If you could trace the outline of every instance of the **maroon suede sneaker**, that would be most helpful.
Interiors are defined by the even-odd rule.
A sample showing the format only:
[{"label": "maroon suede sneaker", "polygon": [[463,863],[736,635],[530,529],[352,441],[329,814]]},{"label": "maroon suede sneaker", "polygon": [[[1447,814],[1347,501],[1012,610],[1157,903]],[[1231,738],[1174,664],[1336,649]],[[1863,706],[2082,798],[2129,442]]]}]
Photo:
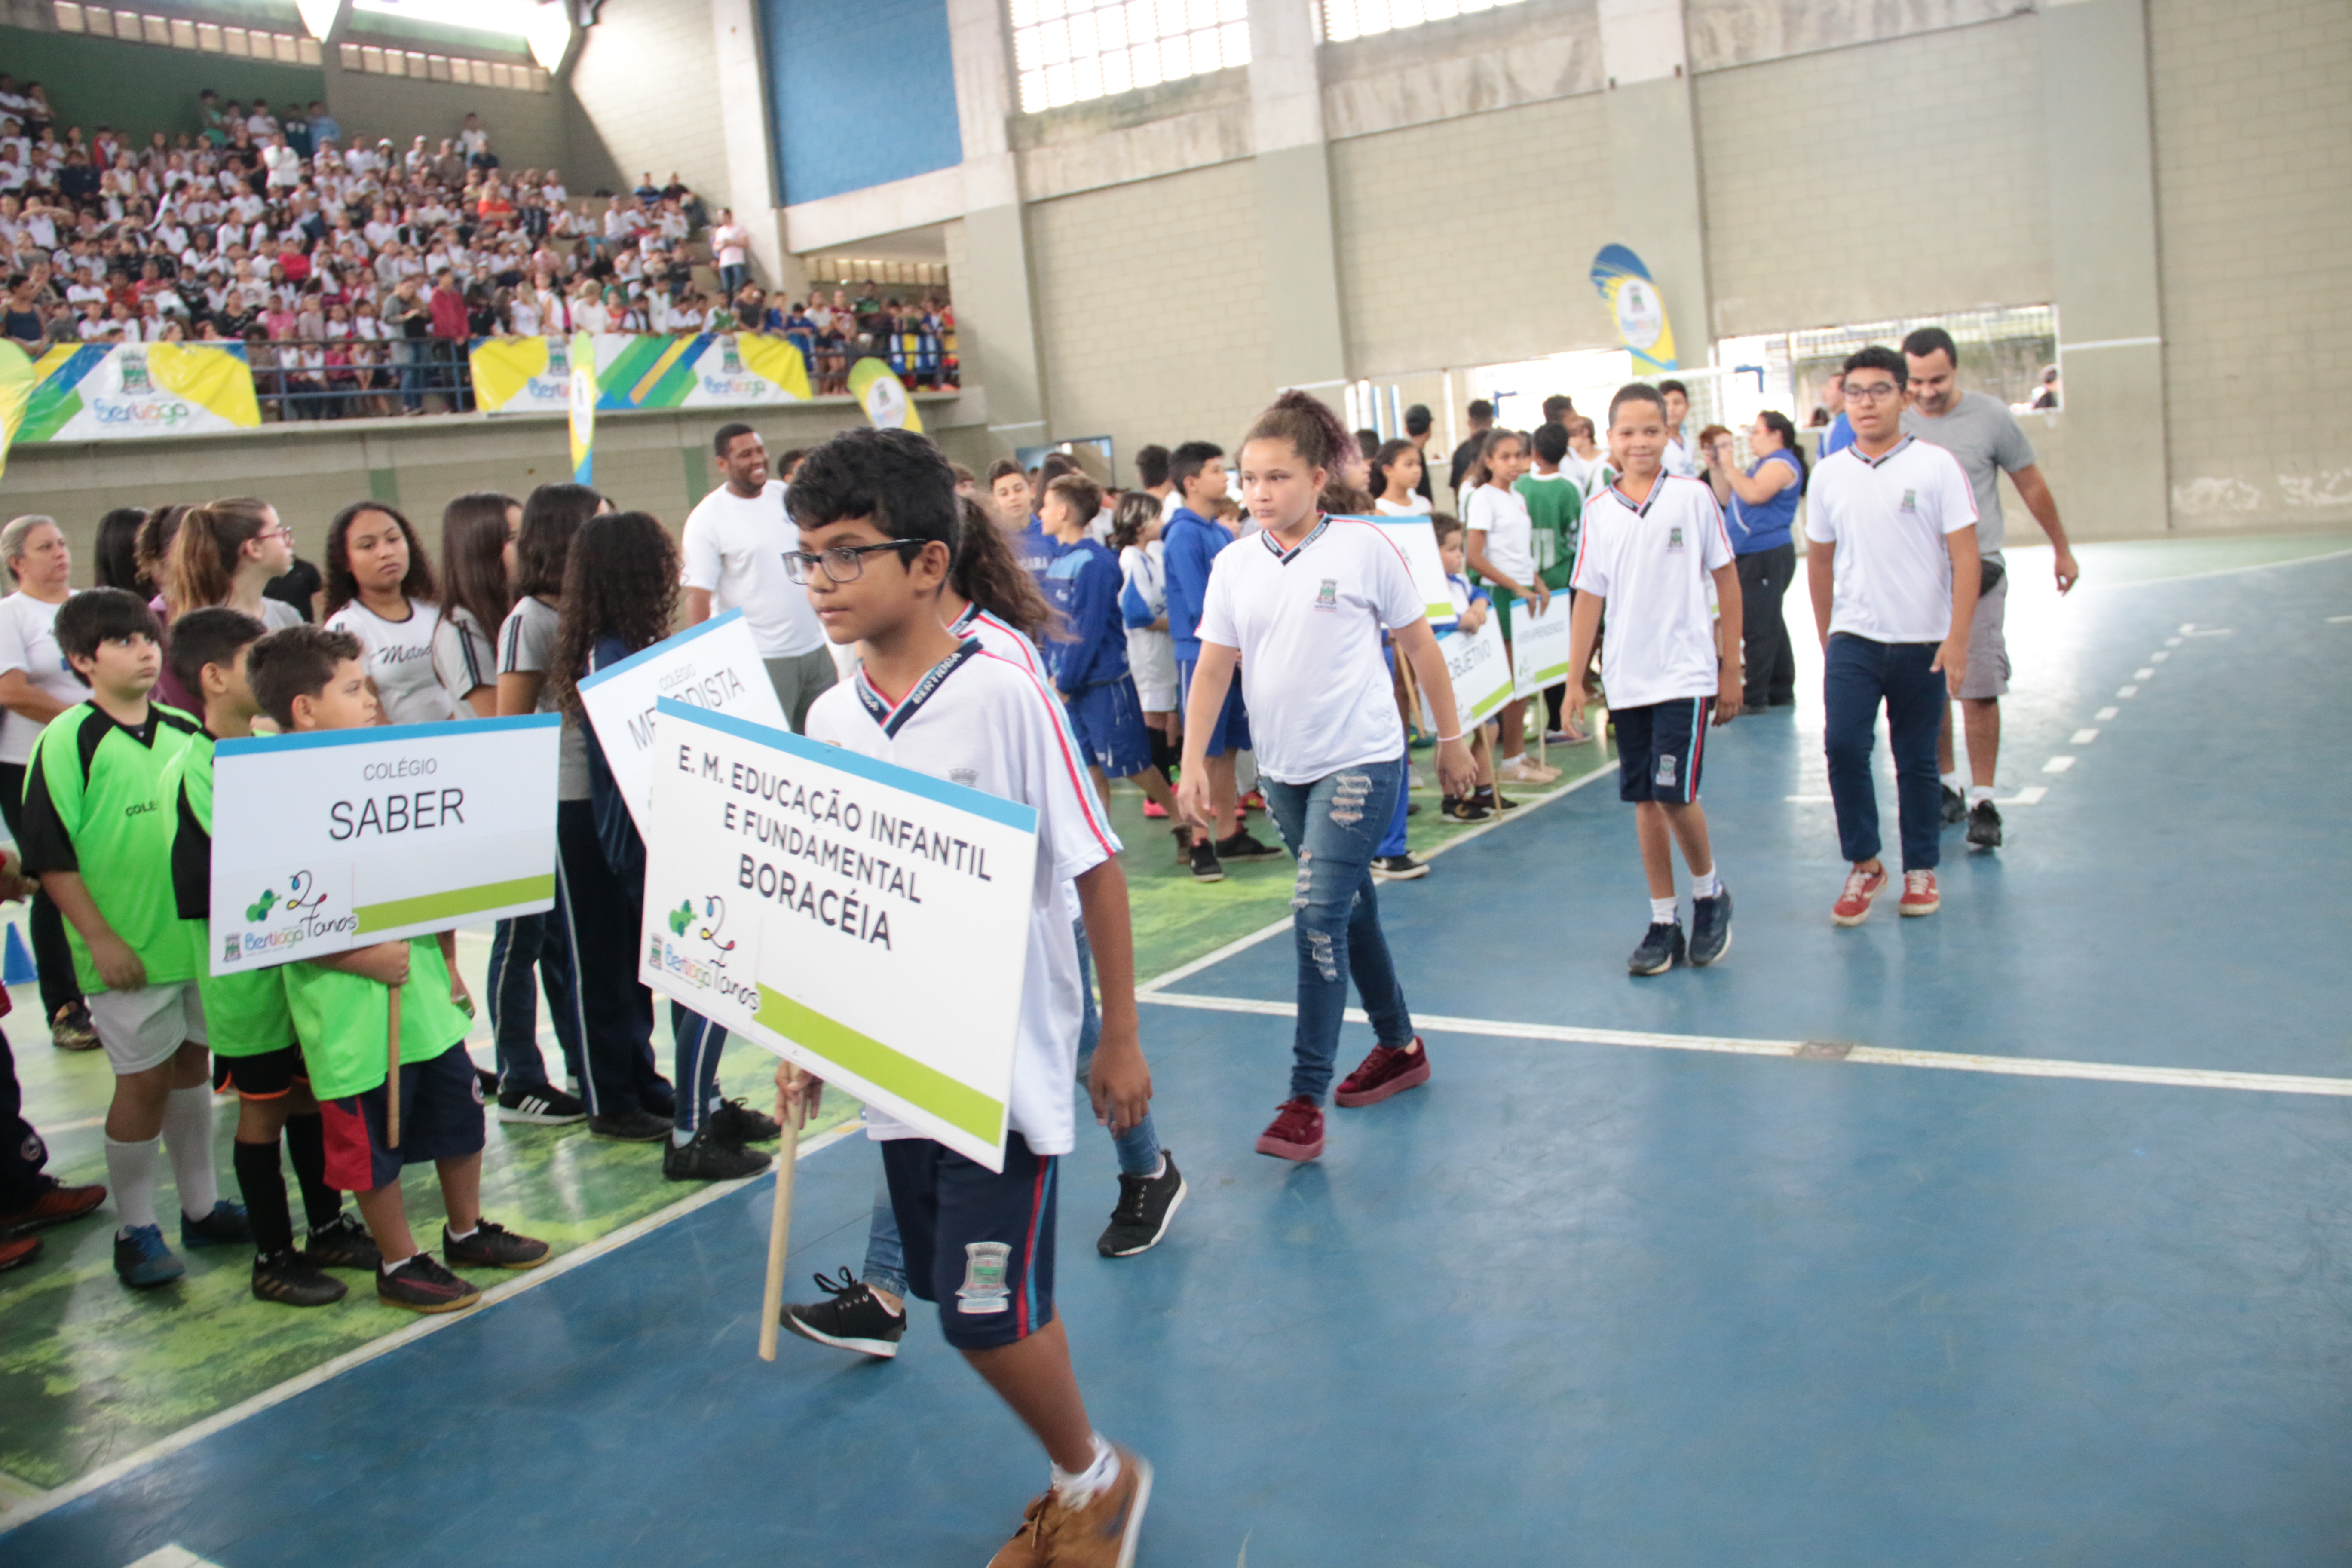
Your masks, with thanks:
[{"label": "maroon suede sneaker", "polygon": [[1324,1117],[1319,1108],[1303,1096],[1286,1101],[1278,1110],[1276,1119],[1255,1142],[1256,1152],[1276,1157],[1303,1162],[1317,1159],[1324,1150]]},{"label": "maroon suede sneaker", "polygon": [[1349,1076],[1341,1082],[1333,1097],[1339,1107],[1349,1108],[1370,1105],[1430,1080],[1430,1062],[1418,1035],[1408,1047],[1377,1046]]}]

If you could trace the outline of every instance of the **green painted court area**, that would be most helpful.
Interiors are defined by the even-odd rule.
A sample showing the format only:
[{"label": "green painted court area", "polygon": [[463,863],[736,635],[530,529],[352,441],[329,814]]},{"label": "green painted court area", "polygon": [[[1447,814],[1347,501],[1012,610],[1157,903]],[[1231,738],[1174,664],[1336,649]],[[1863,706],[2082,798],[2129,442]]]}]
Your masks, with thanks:
[{"label": "green painted court area", "polygon": [[[416,1321],[359,1291],[330,1309],[299,1310],[257,1301],[249,1294],[249,1249],[184,1250],[188,1276],[172,1289],[133,1294],[115,1282],[105,1209],[92,1221],[47,1231],[43,1257],[0,1283],[0,1486],[53,1489]],[[561,1256],[694,1196],[703,1186],[664,1180],[658,1147],[593,1138],[583,1125],[552,1128],[503,1124],[491,1119],[484,1173],[484,1211],[513,1229],[550,1241]],[[1286,858],[1228,866],[1224,882],[1199,885],[1177,860],[1167,823],[1144,820],[1140,794],[1122,787],[1109,802],[1130,884],[1139,976],[1157,976],[1287,916],[1291,866]],[[112,1087],[103,1055],[58,1053],[47,1042],[34,986],[14,987],[16,1008],[5,1021],[26,1095],[26,1114],[53,1147],[50,1170],[68,1184],[105,1180],[100,1126]],[[772,1100],[773,1058],[740,1042],[729,1048],[722,1074],[723,1092],[764,1108]],[[1444,821],[1433,787],[1414,793],[1423,808],[1409,823],[1412,851],[1420,855],[1488,827]],[[419,1237],[436,1235],[443,1216],[430,1173],[418,1171],[404,1184]],[[484,996],[489,933],[467,930],[460,935],[459,964],[477,999]],[[1554,754],[1562,789],[1607,762],[1590,743]],[[805,1136],[813,1137],[856,1116],[856,1102],[835,1092]],[[223,1100],[215,1112],[221,1170],[228,1191],[235,1106]],[[468,1041],[478,1063],[492,1061],[487,1021]],[[656,1018],[656,1058],[668,1072],[669,1028]],[[1263,815],[1251,816],[1252,832],[1271,842],[1276,836]],[[487,1289],[513,1277],[480,1275],[474,1281]],[[542,1014],[541,1046],[560,1061]]]}]

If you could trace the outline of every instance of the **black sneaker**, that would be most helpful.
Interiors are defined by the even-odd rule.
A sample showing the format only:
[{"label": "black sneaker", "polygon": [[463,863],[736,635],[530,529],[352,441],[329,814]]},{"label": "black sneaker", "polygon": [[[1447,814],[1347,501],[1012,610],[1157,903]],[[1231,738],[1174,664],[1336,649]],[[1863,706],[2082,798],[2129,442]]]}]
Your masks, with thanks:
[{"label": "black sneaker", "polygon": [[586,1120],[587,1111],[583,1102],[576,1097],[546,1084],[510,1086],[496,1089],[495,1098],[499,1121],[537,1125],[564,1125]]},{"label": "black sneaker", "polygon": [[1478,804],[1474,797],[1444,796],[1441,805],[1441,815],[1451,820],[1468,822],[1482,821],[1493,814],[1490,809]]},{"label": "black sneaker", "polygon": [[423,1313],[440,1313],[461,1310],[477,1304],[482,1296],[478,1289],[442,1266],[427,1253],[418,1253],[394,1273],[387,1273],[380,1265],[376,1276],[377,1297],[382,1303]]},{"label": "black sneaker", "polygon": [[625,1142],[647,1142],[668,1138],[672,1126],[672,1120],[638,1108],[614,1114],[588,1116],[587,1124],[593,1135]]},{"label": "black sneaker", "polygon": [[1155,1246],[1164,1236],[1188,1189],[1169,1151],[1162,1150],[1163,1168],[1158,1176],[1119,1174],[1120,1195],[1108,1226],[1097,1242],[1098,1253],[1107,1258],[1135,1256]]},{"label": "black sneaker", "polygon": [[814,1279],[827,1299],[810,1305],[787,1305],[782,1312],[782,1325],[798,1336],[837,1348],[856,1350],[878,1358],[894,1358],[908,1322],[904,1310],[894,1314],[863,1281],[856,1280],[845,1267],[837,1281],[819,1272]]},{"label": "black sneaker", "polygon": [[299,1307],[324,1306],[341,1300],[348,1294],[348,1287],[312,1266],[302,1254],[290,1248],[276,1253],[257,1256],[253,1264],[251,1289],[255,1299]]},{"label": "black sneaker", "polygon": [[191,1249],[215,1246],[252,1245],[253,1237],[246,1208],[241,1205],[223,1199],[217,1201],[210,1213],[195,1219],[182,1214],[181,1238],[183,1247]]},{"label": "black sneaker", "polygon": [[1685,956],[1685,940],[1680,922],[1654,922],[1650,926],[1644,939],[1630,956],[1628,962],[1629,971],[1635,975],[1654,975],[1666,972]]},{"label": "black sneaker", "polygon": [[1372,878],[1377,881],[1416,879],[1427,876],[1430,868],[1425,861],[1417,859],[1408,854],[1376,857],[1370,867]]},{"label": "black sneaker", "polygon": [[1989,798],[1980,801],[1969,811],[1966,837],[1967,843],[1972,848],[1990,849],[2000,847],[2003,841],[2002,819],[1992,801]]},{"label": "black sneaker", "polygon": [[1473,793],[1473,804],[1491,812],[1507,813],[1520,808],[1521,803],[1501,796],[1497,791],[1490,787],[1481,787]]},{"label": "black sneaker", "polygon": [[1965,796],[1962,793],[1948,785],[1941,785],[1941,823],[1946,828],[1962,823],[1969,815]]},{"label": "black sneaker", "polygon": [[520,1270],[537,1267],[546,1261],[551,1253],[547,1243],[513,1233],[484,1217],[471,1235],[462,1239],[453,1237],[446,1225],[442,1227],[442,1252],[451,1268],[498,1268]]},{"label": "black sneaker", "polygon": [[301,1252],[312,1266],[324,1268],[362,1269],[373,1272],[380,1269],[383,1257],[360,1218],[345,1211],[323,1227],[311,1228]]},{"label": "black sneaker", "polygon": [[1203,836],[1195,838],[1190,851],[1192,875],[1196,882],[1209,883],[1222,881],[1225,875],[1214,846]]},{"label": "black sneaker", "polygon": [[1721,959],[1731,946],[1732,900],[1726,887],[1713,898],[1694,898],[1694,916],[1687,952],[1688,962],[1695,966],[1706,966]]},{"label": "black sneaker", "polygon": [[673,1139],[663,1150],[662,1167],[664,1178],[675,1181],[709,1181],[732,1180],[757,1174],[771,1168],[772,1157],[721,1136],[714,1121],[706,1123],[685,1146],[677,1144]]},{"label": "black sneaker", "polygon": [[1245,830],[1241,830],[1216,844],[1215,852],[1222,860],[1254,860],[1281,858],[1286,852],[1280,847],[1256,839]]},{"label": "black sneaker", "polygon": [[750,1108],[742,1100],[727,1100],[709,1116],[709,1124],[720,1137],[729,1141],[745,1144],[769,1142],[780,1138],[782,1129],[774,1119]]}]

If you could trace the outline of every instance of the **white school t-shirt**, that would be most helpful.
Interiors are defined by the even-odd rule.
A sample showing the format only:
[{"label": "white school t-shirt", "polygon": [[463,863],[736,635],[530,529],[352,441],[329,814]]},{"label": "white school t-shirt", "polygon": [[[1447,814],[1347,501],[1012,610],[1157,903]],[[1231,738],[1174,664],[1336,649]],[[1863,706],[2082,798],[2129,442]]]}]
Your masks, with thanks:
[{"label": "white school t-shirt", "polygon": [[1412,517],[1429,515],[1433,509],[1429,500],[1415,493],[1409,496],[1408,503],[1394,503],[1383,497],[1376,499],[1375,507],[1379,515]]},{"label": "white school t-shirt", "polygon": [[1531,518],[1524,498],[1514,490],[1499,489],[1491,485],[1480,485],[1468,498],[1464,521],[1466,530],[1485,532],[1484,553],[1496,571],[1525,587],[1533,584],[1537,576]]},{"label": "white school t-shirt", "polygon": [[1325,516],[1295,550],[1284,552],[1270,531],[1221,552],[1213,566],[1199,625],[1200,639],[1240,651],[1243,687],[1259,773],[1285,784],[1310,784],[1344,768],[1398,758],[1405,748],[1380,633],[1405,628],[1424,616],[1424,603],[1400,549],[1378,524]]},{"label": "white school t-shirt", "polygon": [[552,680],[546,679],[555,653],[561,621],[559,610],[532,595],[523,595],[509,613],[499,634],[498,673],[541,674],[543,680],[533,710],[538,713],[562,712],[562,727],[559,747],[558,801],[585,801],[591,798],[591,779],[585,734],[576,716],[557,707]]},{"label": "white school t-shirt", "polygon": [[436,674],[432,654],[432,633],[438,618],[436,605],[425,600],[409,599],[407,618],[401,621],[385,620],[354,599],[328,618],[327,626],[356,636],[366,652],[366,670],[375,686],[387,722],[396,724],[444,721],[457,717],[457,706]]},{"label": "white school t-shirt", "polygon": [[785,484],[771,479],[758,498],[740,498],[722,484],[696,505],[686,521],[683,538],[684,585],[711,592],[713,613],[740,606],[761,657],[770,659],[801,656],[825,645],[826,639],[803,587],[793,584],[785,574],[782,556],[800,548],[798,532],[784,509]]},{"label": "white school t-shirt", "polygon": [[496,655],[490,638],[473,614],[463,606],[449,606],[432,632],[432,659],[436,675],[457,706],[458,718],[474,716],[466,696],[479,687],[497,688]]},{"label": "white school t-shirt", "polygon": [[[32,687],[69,707],[89,700],[89,689],[73,672],[54,636],[54,624],[61,604],[49,604],[19,590],[0,599],[0,670],[21,670]],[[0,763],[26,764],[46,724],[12,711],[0,711]]]},{"label": "white school t-shirt", "polygon": [[[1082,1005],[1082,982],[1072,924],[1076,878],[1117,854],[1121,844],[1091,798],[1082,763],[1060,720],[1060,704],[1037,675],[969,641],[894,704],[864,674],[821,693],[807,714],[808,738],[1028,805],[1037,811],[1038,854],[1032,893],[1008,1123],[1039,1154],[1066,1154],[1075,1147],[1074,1089]],[[923,1134],[869,1105],[864,1113],[869,1137],[877,1141],[919,1137]]]},{"label": "white school t-shirt", "polygon": [[1013,663],[1041,680],[1045,677],[1042,658],[1032,640],[1006,621],[968,602],[965,610],[949,628],[956,637],[978,639],[983,650]]},{"label": "white school t-shirt", "polygon": [[1721,668],[1712,611],[1712,572],[1733,563],[1733,552],[1713,492],[1704,482],[1661,473],[1639,507],[1613,484],[1582,515],[1572,587],[1604,598],[1610,634],[1602,641],[1602,681],[1612,708],[1629,709],[1717,693]]},{"label": "white school t-shirt", "polygon": [[1952,616],[1951,564],[1946,535],[1976,526],[1975,500],[1966,473],[1951,451],[1906,436],[1875,462],[1851,445],[1817,465],[1807,486],[1807,538],[1833,547],[1834,590],[1830,630],[1893,644],[1940,643],[1948,636]]}]

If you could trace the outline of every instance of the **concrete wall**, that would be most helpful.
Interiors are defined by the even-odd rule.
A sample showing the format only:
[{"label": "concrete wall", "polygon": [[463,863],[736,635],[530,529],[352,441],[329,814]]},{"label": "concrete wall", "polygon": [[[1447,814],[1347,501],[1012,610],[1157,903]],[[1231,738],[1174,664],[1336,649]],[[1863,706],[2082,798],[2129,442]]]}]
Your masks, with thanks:
[{"label": "concrete wall", "polygon": [[1110,434],[1121,478],[1132,482],[1132,455],[1140,445],[1202,438],[1231,448],[1248,422],[1271,398],[1264,278],[1257,264],[1258,196],[1246,164],[1228,164],[1036,204],[1028,209],[1028,236],[1053,438]]},{"label": "concrete wall", "polygon": [[1790,57],[1699,75],[1694,82],[1716,336],[1728,336],[1932,313],[1987,305],[2042,303],[2053,299],[2039,17],[2022,15],[2008,20]]},{"label": "concrete wall", "polygon": [[718,68],[710,0],[604,0],[596,26],[585,30],[566,79],[576,108],[566,174],[574,162],[599,178],[573,177],[570,188],[583,193],[604,184],[617,191],[632,187],[647,170],[661,183],[675,171],[715,209],[731,204],[727,148],[715,84]]},{"label": "concrete wall", "polygon": [[570,150],[566,107],[561,87],[544,93],[352,72],[331,65],[326,70],[325,101],[350,138],[390,138],[404,152],[416,135],[455,138],[467,112],[478,113],[505,170],[559,168],[575,190],[583,190]]},{"label": "concrete wall", "polygon": [[772,119],[785,204],[805,202],[957,165],[961,156],[946,0],[760,0]]},{"label": "concrete wall", "polygon": [[2181,527],[2210,528],[2352,518],[2352,10],[2338,0],[2151,0],[2148,8],[2173,512]]}]

